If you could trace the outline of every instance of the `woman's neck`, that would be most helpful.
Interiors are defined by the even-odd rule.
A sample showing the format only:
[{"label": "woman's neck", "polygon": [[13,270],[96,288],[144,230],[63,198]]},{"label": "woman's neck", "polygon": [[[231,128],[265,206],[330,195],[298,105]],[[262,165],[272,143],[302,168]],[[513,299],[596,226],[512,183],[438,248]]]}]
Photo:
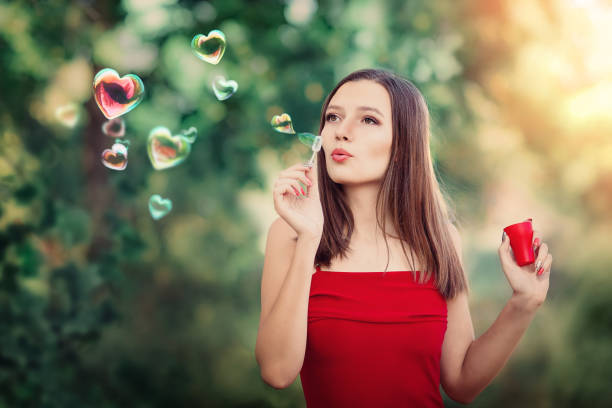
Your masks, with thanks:
[{"label": "woman's neck", "polygon": [[[379,188],[379,184],[362,184],[358,185],[344,185],[343,188],[354,219],[354,226],[353,237],[365,241],[374,241],[379,238],[383,238],[381,227],[377,225],[376,212],[376,199]],[[397,235],[389,214],[386,214],[387,220],[385,228],[387,235]]]}]

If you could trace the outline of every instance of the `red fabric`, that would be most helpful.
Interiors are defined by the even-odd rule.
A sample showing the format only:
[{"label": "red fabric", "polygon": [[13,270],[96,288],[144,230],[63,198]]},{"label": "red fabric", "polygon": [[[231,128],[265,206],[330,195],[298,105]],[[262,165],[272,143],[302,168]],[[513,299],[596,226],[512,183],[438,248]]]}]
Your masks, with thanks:
[{"label": "red fabric", "polygon": [[300,377],[308,408],[341,407],[444,407],[440,392],[440,363],[441,349],[447,326],[447,314],[446,301],[435,287],[432,279],[422,285],[415,281],[411,271],[387,271],[385,275],[381,272],[341,272],[321,271],[318,267],[312,277],[308,311],[307,345]]}]

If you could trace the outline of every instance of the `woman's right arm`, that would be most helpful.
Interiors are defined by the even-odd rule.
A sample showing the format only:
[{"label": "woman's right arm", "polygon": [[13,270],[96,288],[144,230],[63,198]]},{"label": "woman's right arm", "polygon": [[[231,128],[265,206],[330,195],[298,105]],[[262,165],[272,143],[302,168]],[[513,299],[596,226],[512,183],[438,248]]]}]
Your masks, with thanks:
[{"label": "woman's right arm", "polygon": [[[294,165],[281,172],[274,185],[273,194],[275,209],[280,217],[273,222],[269,230],[266,246],[261,288],[261,299],[262,307],[255,351],[255,356],[260,368],[262,379],[268,384],[276,388],[286,388],[294,381],[301,369],[306,349],[308,308],[311,278],[315,270],[313,266],[323,230],[323,213],[319,197],[317,163],[311,168],[306,168],[301,164]],[[296,197],[301,187],[297,181],[303,182],[307,187],[307,192],[305,196]]]},{"label": "woman's right arm", "polygon": [[308,304],[314,261],[321,237],[316,235],[306,234],[298,235],[282,218],[278,218],[269,229],[262,278],[261,293],[262,307],[255,351],[255,356],[260,368],[262,379],[269,385],[278,389],[285,388],[292,384],[301,370],[306,350]]}]

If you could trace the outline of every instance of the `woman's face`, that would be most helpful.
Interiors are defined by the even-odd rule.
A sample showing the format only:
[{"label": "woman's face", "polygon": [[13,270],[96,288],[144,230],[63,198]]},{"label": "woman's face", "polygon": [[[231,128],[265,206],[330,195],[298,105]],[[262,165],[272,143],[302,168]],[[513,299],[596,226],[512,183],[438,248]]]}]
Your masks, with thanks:
[{"label": "woman's face", "polygon": [[[321,132],[322,140],[322,148],[325,152],[327,173],[334,182],[346,185],[373,182],[379,183],[387,168],[390,158],[392,139],[392,118],[390,98],[386,89],[376,82],[369,80],[359,80],[345,83],[337,91],[330,101],[325,114],[325,123]],[[351,155],[350,157],[333,155],[334,149],[343,149]]]}]

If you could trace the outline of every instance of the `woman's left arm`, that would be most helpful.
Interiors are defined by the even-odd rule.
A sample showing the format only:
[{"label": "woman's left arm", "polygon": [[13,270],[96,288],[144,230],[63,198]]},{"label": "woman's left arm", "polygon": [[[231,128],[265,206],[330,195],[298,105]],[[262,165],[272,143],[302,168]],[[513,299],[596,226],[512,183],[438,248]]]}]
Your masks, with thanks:
[{"label": "woman's left arm", "polygon": [[[470,403],[490,383],[504,366],[526,330],[539,307],[545,300],[549,285],[549,279],[552,261],[552,255],[548,253],[548,246],[541,242],[538,232],[534,231],[534,247],[536,251],[536,263],[521,267],[517,264],[511,251],[508,238],[504,235],[502,243],[498,250],[502,268],[513,290],[513,294],[491,327],[475,340],[470,339],[468,330],[452,332],[445,336],[442,358],[447,360],[441,362],[442,368],[443,386],[448,395],[455,400],[462,403]],[[450,301],[449,305],[456,303],[463,306],[449,306],[449,327],[472,327],[466,299],[462,301]],[[542,272],[538,275],[536,266],[542,267]],[[460,323],[463,321],[469,322],[469,325]],[[463,354],[463,358],[458,358],[458,354]],[[465,350],[464,354],[458,350]]]}]

